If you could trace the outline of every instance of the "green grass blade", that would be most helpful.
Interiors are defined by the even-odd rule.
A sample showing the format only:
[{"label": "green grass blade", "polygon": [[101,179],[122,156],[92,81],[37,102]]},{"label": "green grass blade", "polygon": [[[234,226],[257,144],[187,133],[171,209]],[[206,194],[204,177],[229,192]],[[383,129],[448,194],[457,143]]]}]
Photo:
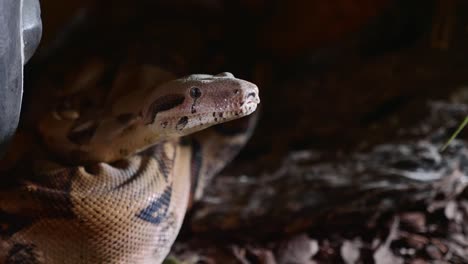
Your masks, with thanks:
[{"label": "green grass blade", "polygon": [[445,143],[441,149],[441,151],[444,151],[448,146],[458,135],[462,130],[468,123],[468,116],[467,116],[462,123],[452,135],[449,140]]}]

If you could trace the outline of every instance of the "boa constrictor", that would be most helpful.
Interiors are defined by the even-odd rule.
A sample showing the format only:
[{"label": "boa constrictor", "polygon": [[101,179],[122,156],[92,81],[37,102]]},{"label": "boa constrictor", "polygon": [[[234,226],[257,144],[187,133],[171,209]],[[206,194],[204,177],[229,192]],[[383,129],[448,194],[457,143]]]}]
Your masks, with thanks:
[{"label": "boa constrictor", "polygon": [[238,151],[248,138],[254,124],[254,118],[246,118],[230,123],[209,127],[254,113],[259,101],[258,88],[252,83],[236,78],[228,72],[216,75],[195,75],[164,82],[140,78],[138,82],[127,76],[111,85],[111,89],[97,88],[89,81],[101,74],[92,74],[84,78],[88,82],[79,89],[59,89],[54,87],[35,92],[36,105],[29,107],[25,123],[2,166],[0,189],[0,263],[162,263],[179,231],[186,211],[192,201],[200,198],[207,179],[220,170]]}]

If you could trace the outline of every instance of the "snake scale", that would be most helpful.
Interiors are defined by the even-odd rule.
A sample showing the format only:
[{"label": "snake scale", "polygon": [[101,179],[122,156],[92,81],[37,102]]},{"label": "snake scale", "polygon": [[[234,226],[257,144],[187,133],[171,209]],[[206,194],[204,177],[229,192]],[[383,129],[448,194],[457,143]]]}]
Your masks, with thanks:
[{"label": "snake scale", "polygon": [[143,65],[130,71],[124,67],[113,72],[112,81],[104,85],[98,80],[104,77],[106,65],[98,61],[92,61],[79,71],[71,83],[39,82],[37,91],[33,91],[34,99],[22,119],[22,124],[7,156],[1,163],[0,202],[0,263],[162,263],[179,231],[185,214],[191,203],[200,198],[207,183],[240,149],[247,140],[255,124],[254,115],[228,123],[222,123],[249,115],[255,111],[260,100],[257,85],[237,78],[230,73],[211,75],[200,74],[177,78],[158,68]]}]

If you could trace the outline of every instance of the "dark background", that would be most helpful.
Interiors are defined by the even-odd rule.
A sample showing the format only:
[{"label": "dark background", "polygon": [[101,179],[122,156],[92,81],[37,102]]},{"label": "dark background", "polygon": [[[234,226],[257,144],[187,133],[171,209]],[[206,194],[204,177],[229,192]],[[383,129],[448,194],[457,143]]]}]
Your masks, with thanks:
[{"label": "dark background", "polygon": [[[167,1],[66,1],[49,0],[41,2],[44,26],[43,40],[35,61],[52,54],[59,57],[61,47],[66,46],[67,59],[62,57],[63,64],[77,64],[82,54],[105,53],[117,61],[127,59],[129,53],[136,57],[180,75],[203,72],[214,73],[228,71],[258,84],[261,90],[261,117],[258,129],[245,155],[250,159],[260,153],[270,153],[270,159],[280,158],[285,151],[312,147],[320,149],[348,150],[357,147],[367,147],[390,137],[402,126],[419,120],[418,111],[427,99],[445,97],[453,90],[465,84],[468,78],[465,72],[468,65],[466,58],[467,29],[463,13],[467,8],[465,2],[453,0],[444,1],[356,0],[310,1],[290,0],[264,1],[260,0],[242,1],[217,0]],[[67,41],[73,45],[62,45]]]}]

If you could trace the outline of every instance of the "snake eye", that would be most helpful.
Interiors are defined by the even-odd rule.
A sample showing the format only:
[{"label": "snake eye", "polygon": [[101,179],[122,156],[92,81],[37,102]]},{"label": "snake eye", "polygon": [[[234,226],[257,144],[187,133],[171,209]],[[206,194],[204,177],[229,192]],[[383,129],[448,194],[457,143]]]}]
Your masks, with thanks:
[{"label": "snake eye", "polygon": [[200,97],[202,93],[200,89],[197,87],[192,87],[190,91],[190,96],[193,98],[198,98]]}]

